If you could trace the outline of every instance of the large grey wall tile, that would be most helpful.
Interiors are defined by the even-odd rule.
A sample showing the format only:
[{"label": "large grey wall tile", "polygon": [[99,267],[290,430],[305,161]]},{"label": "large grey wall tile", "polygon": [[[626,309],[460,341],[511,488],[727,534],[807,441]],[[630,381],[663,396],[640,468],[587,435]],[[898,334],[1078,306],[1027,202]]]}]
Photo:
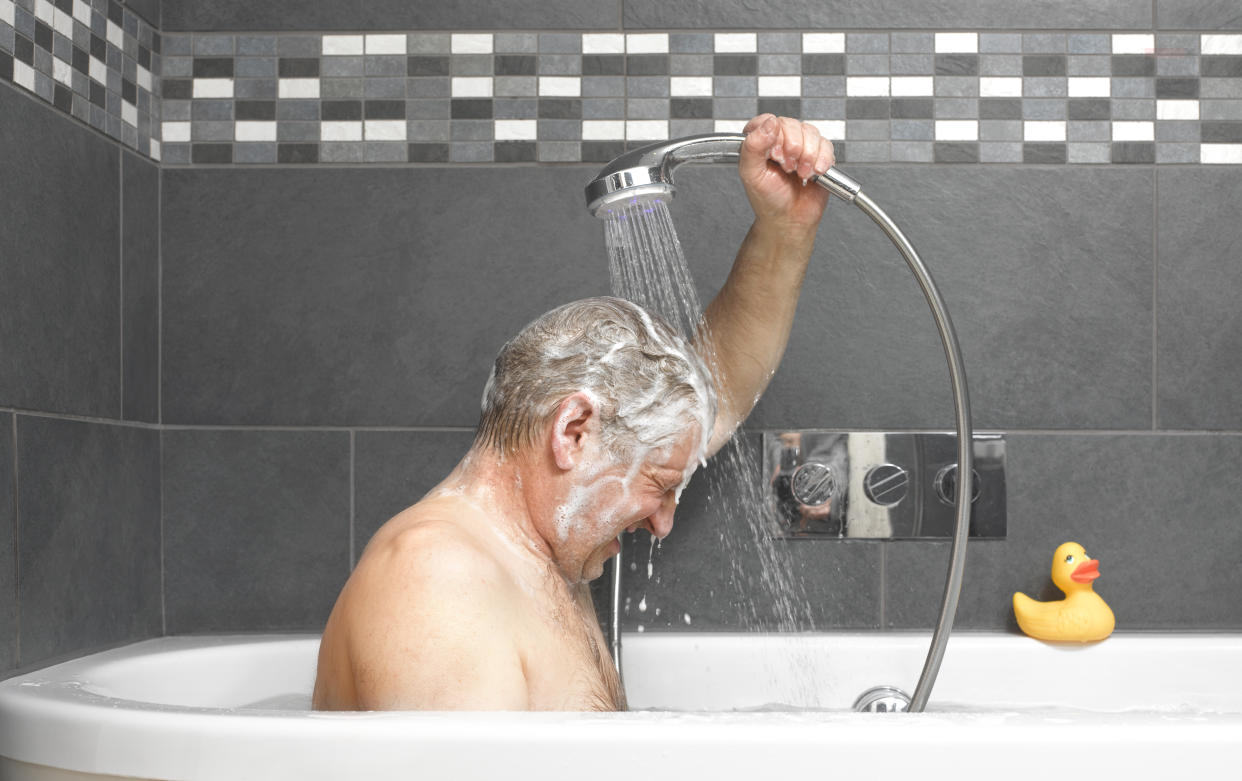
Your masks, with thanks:
[{"label": "large grey wall tile", "polygon": [[120,412],[119,321],[119,273],[118,152],[115,145],[49,107],[3,83],[0,88],[0,183],[0,280],[0,404],[34,410],[114,417]]},{"label": "large grey wall tile", "polygon": [[1220,30],[1235,30],[1242,29],[1242,9],[1235,0],[1155,0],[1157,29]]},{"label": "large grey wall tile", "polygon": [[[710,461],[708,469],[695,475],[683,495],[672,533],[657,546],[646,531],[624,536],[624,628],[631,631],[731,631],[878,628],[880,593],[879,544],[853,543],[824,546],[800,541],[757,541],[747,509],[755,506],[741,483],[757,484],[760,478],[755,459],[739,457],[733,444]],[[757,434],[748,434],[751,449],[757,454]]]},{"label": "large grey wall tile", "polygon": [[1242,287],[1242,266],[1237,262],[1242,249],[1242,226],[1237,217],[1237,205],[1242,198],[1242,171],[1210,169],[1179,169],[1159,172],[1157,357],[1158,377],[1158,425],[1163,428],[1242,430],[1242,359],[1242,317],[1237,293]]},{"label": "large grey wall tile", "polygon": [[19,415],[17,419],[17,456],[19,464],[19,524],[21,647],[20,664],[28,665],[45,658],[95,646],[155,636],[161,632],[159,434],[149,429]]},{"label": "large grey wall tile", "polygon": [[122,228],[123,246],[122,269],[122,353],[123,367],[122,390],[122,415],[127,419],[158,423],[159,356],[159,167],[127,151],[122,158]]},{"label": "large grey wall tile", "polygon": [[355,435],[354,480],[354,548],[356,556],[361,556],[366,544],[381,525],[398,513],[416,502],[428,491],[444,479],[466,453],[473,440],[473,431],[359,431]]},{"label": "large grey wall tile", "polygon": [[568,300],[607,292],[607,265],[602,226],[586,212],[581,195],[590,167],[560,168],[416,168],[377,170],[167,170],[163,182],[163,409],[164,423],[423,426],[475,426],[482,389],[495,355],[506,340],[537,315]]},{"label": "large grey wall tile", "polygon": [[1146,0],[1109,0],[1091,3],[1076,3],[1069,0],[1053,0],[1036,4],[1022,3],[980,3],[973,0],[949,0],[929,4],[918,0],[884,0],[862,3],[845,0],[795,0],[690,0],[674,3],[657,0],[625,0],[623,22],[625,28],[745,28],[843,29],[854,28],[930,28],[935,30],[1004,28],[1141,29],[1151,27],[1153,6]]},{"label": "large grey wall tile", "polygon": [[255,3],[238,0],[212,0],[208,2],[192,2],[188,0],[165,0],[163,10],[164,29],[169,31],[290,30],[423,30],[446,29],[456,30],[545,29],[614,29],[620,16],[620,0],[519,0],[499,3],[481,0],[453,3],[412,3],[393,0],[346,0],[342,2],[322,3],[311,0],[279,0],[275,2]]},{"label": "large grey wall tile", "polygon": [[[1152,241],[1150,223],[1155,177],[1146,170],[885,166],[848,168],[916,245],[942,291],[958,331],[968,375],[976,425],[983,428],[1149,428],[1151,420]],[[951,428],[953,417],[943,353],[925,301],[900,256],[876,226],[858,210],[836,200],[828,206],[784,361],[748,425],[756,427],[899,428]],[[752,216],[733,171],[715,167],[684,172],[673,212],[680,238],[704,299],[721,283]]]},{"label": "large grey wall tile", "polygon": [[14,469],[13,414],[0,414],[0,677],[8,670],[16,666],[18,655],[18,634],[16,577],[17,567]]},{"label": "large grey wall tile", "polygon": [[[1051,553],[1064,541],[1075,540],[1101,561],[1101,576],[1094,586],[1115,611],[1118,629],[1242,629],[1242,604],[1234,597],[1242,587],[1242,527],[1238,522],[1242,476],[1235,467],[1242,457],[1242,436],[1176,435],[1063,435],[1010,435],[1008,453],[1009,521],[1006,541],[970,543],[964,586],[956,626],[965,629],[1016,629],[1011,608],[1012,593],[1019,590],[1039,599],[1058,599],[1063,595],[1050,584]],[[948,561],[947,544],[895,543],[889,548],[887,588],[888,626],[901,628],[930,627],[934,621]]]},{"label": "large grey wall tile", "polygon": [[166,627],[169,633],[244,630],[320,630],[349,571],[349,436],[347,432],[170,430],[163,431]]}]

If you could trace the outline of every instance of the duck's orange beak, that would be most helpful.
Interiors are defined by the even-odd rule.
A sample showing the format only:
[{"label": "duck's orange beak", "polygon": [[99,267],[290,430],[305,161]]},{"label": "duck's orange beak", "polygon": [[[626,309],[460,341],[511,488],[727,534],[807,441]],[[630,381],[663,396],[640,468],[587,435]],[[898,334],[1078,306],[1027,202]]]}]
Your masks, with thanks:
[{"label": "duck's orange beak", "polygon": [[1098,560],[1092,559],[1088,559],[1077,566],[1070,576],[1071,580],[1080,583],[1087,583],[1099,577],[1099,564]]}]

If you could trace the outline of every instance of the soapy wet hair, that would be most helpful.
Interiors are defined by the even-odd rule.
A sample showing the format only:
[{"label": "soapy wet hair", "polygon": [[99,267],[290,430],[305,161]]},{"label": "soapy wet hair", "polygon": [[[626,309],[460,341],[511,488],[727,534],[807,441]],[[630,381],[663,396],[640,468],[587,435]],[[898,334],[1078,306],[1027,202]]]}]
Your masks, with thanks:
[{"label": "soapy wet hair", "polygon": [[695,351],[666,321],[623,299],[601,296],[559,306],[530,323],[501,349],[485,388],[475,444],[510,454],[534,442],[563,399],[577,392],[586,392],[597,403],[604,445],[615,458],[630,460],[642,451],[674,444],[697,423],[703,451],[711,432],[718,404],[708,368]]}]

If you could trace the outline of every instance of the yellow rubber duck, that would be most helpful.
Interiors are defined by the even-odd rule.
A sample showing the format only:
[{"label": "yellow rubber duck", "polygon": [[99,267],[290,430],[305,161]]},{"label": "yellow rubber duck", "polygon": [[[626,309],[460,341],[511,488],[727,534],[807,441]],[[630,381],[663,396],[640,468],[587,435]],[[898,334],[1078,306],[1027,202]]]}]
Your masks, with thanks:
[{"label": "yellow rubber duck", "polygon": [[1053,558],[1051,576],[1054,584],[1066,594],[1065,600],[1042,602],[1032,599],[1021,593],[1013,593],[1013,609],[1019,626],[1027,635],[1041,640],[1059,642],[1090,642],[1102,640],[1110,635],[1115,625],[1114,614],[1102,598],[1093,591],[1092,581],[1099,577],[1098,560],[1089,558],[1081,545],[1075,542],[1066,542],[1057,548]]}]

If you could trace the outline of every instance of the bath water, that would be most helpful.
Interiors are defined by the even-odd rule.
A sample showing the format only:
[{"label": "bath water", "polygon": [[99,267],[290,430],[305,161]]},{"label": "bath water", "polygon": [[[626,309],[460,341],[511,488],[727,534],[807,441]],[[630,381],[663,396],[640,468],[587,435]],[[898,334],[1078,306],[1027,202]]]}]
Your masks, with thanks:
[{"label": "bath water", "polygon": [[[788,546],[775,542],[771,533],[773,518],[764,492],[757,459],[745,439],[736,436],[715,455],[713,469],[707,471],[709,482],[708,510],[716,515],[714,522],[724,554],[730,563],[734,598],[741,610],[742,628],[751,631],[810,631],[815,627],[802,580],[794,577]],[[612,293],[630,300],[665,318],[689,340],[703,329],[701,305],[666,202],[659,200],[639,200],[613,212],[605,224]],[[702,356],[716,375],[721,369],[712,355]],[[646,573],[651,580],[657,546],[653,546]]]}]

